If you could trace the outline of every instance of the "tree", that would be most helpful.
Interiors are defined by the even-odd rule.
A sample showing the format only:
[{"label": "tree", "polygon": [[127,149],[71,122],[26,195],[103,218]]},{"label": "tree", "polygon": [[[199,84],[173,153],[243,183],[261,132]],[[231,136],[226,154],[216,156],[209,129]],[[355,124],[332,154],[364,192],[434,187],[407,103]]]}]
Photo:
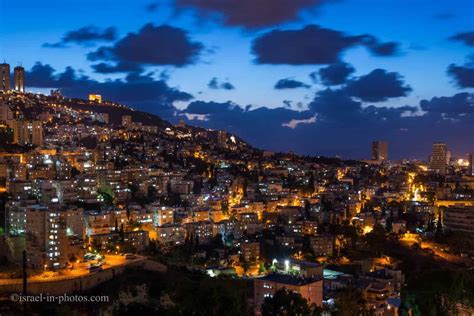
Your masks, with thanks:
[{"label": "tree", "polygon": [[81,174],[81,173],[77,168],[73,166],[71,169],[70,173],[72,178],[75,178],[76,176]]},{"label": "tree", "polygon": [[356,245],[359,239],[359,235],[360,235],[357,227],[353,225],[349,225],[348,223],[344,223],[343,227],[342,225],[342,230],[341,232],[344,237],[350,241],[350,245],[354,248]]},{"label": "tree", "polygon": [[120,233],[119,231],[121,242],[124,242],[124,225],[122,222],[120,229]]},{"label": "tree", "polygon": [[69,261],[71,264],[72,268],[74,268],[74,264],[77,260],[77,257],[73,254],[69,257]]},{"label": "tree", "polygon": [[126,209],[126,216],[128,221],[130,221],[131,214],[131,210],[130,209],[128,200],[127,199],[125,207]]},{"label": "tree", "polygon": [[202,189],[203,183],[202,178],[200,178],[194,181],[193,190],[193,194],[200,194]]},{"label": "tree", "polygon": [[386,225],[386,230],[389,232],[391,232],[393,227],[394,217],[393,209],[391,209],[390,212],[390,214],[387,220]]},{"label": "tree", "polygon": [[436,227],[435,238],[439,240],[443,235],[443,228],[442,223],[441,212],[439,212],[438,217],[437,223]]},{"label": "tree", "polygon": [[216,234],[212,239],[210,245],[212,249],[216,249],[221,248],[224,246],[223,239],[223,235],[220,233]]},{"label": "tree", "polygon": [[131,197],[131,199],[135,201],[137,199],[137,195],[139,191],[139,187],[137,185],[130,183],[127,186],[129,190]]},{"label": "tree", "polygon": [[248,181],[248,179],[246,178],[244,178],[243,185],[243,198],[247,198]]},{"label": "tree", "polygon": [[10,143],[13,142],[13,130],[9,128],[5,127],[1,127],[0,130],[0,145],[5,145]]},{"label": "tree", "polygon": [[110,185],[106,184],[102,184],[98,190],[98,195],[101,196],[104,202],[104,204],[108,206],[113,204],[114,195],[112,189]]},{"label": "tree", "polygon": [[305,200],[304,203],[304,209],[303,207],[304,214],[304,218],[306,219],[310,219],[311,217],[311,205],[309,200]]},{"label": "tree", "polygon": [[97,137],[93,136],[87,136],[83,138],[80,141],[81,146],[85,147],[88,149],[94,149],[97,147],[97,143],[98,143]]},{"label": "tree", "polygon": [[157,196],[157,192],[156,188],[152,185],[149,185],[147,191],[147,197],[150,202],[154,202],[155,201]]},{"label": "tree", "polygon": [[308,181],[307,185],[304,187],[303,192],[306,194],[311,196],[314,192],[315,180],[313,173],[311,173],[309,178]]},{"label": "tree", "polygon": [[222,209],[223,214],[228,215],[229,213],[229,206],[227,202],[228,201],[224,201],[223,203],[222,201],[221,211]]},{"label": "tree", "polygon": [[435,227],[433,218],[431,215],[428,221],[426,230],[427,232],[432,233],[435,231]]},{"label": "tree", "polygon": [[362,315],[365,309],[365,302],[360,291],[356,288],[351,286],[338,290],[335,295],[335,306],[336,310],[335,315],[342,316],[355,316]]},{"label": "tree", "polygon": [[173,193],[172,188],[171,182],[168,181],[167,184],[167,194],[170,195]]},{"label": "tree", "polygon": [[245,275],[249,270],[250,268],[250,263],[241,256],[242,267],[244,272]]},{"label": "tree", "polygon": [[265,298],[264,302],[261,307],[262,313],[263,316],[295,315],[302,315],[300,316],[310,315],[311,312],[306,300],[298,293],[283,288],[275,292],[274,296]]},{"label": "tree", "polygon": [[366,240],[368,245],[370,246],[372,250],[374,250],[377,255],[381,255],[382,251],[383,251],[386,240],[386,232],[384,227],[378,224],[374,225],[373,230],[365,235]]}]

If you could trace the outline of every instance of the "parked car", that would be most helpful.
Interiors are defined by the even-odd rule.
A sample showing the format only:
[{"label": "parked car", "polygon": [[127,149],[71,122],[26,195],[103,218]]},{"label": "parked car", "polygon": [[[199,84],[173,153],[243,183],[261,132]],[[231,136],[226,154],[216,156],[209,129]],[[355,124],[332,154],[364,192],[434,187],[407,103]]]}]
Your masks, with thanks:
[{"label": "parked car", "polygon": [[125,255],[125,259],[129,260],[136,259],[136,255],[134,254],[128,253],[126,254]]},{"label": "parked car", "polygon": [[103,270],[102,266],[96,265],[89,267],[89,271],[90,273],[103,271]]}]

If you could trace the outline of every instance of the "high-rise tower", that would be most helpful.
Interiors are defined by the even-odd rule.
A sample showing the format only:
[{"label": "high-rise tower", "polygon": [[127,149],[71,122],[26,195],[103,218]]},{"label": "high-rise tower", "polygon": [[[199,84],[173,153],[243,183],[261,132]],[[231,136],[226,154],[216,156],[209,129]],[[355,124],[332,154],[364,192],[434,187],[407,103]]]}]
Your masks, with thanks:
[{"label": "high-rise tower", "polygon": [[385,161],[388,160],[388,143],[385,141],[374,141],[372,144],[372,156],[373,160],[381,161]]},{"label": "high-rise tower", "polygon": [[433,143],[432,152],[432,154],[430,158],[430,162],[429,169],[434,172],[445,175],[446,173],[449,160],[449,152],[446,144],[437,142]]},{"label": "high-rise tower", "polygon": [[9,91],[10,89],[10,65],[6,63],[2,63],[1,65],[0,63],[0,90],[5,91]]},{"label": "high-rise tower", "polygon": [[14,89],[19,92],[24,93],[25,91],[25,70],[23,67],[19,66],[18,66],[14,68]]},{"label": "high-rise tower", "polygon": [[472,176],[474,176],[474,153],[470,153],[472,154],[469,154],[469,165],[468,174]]}]

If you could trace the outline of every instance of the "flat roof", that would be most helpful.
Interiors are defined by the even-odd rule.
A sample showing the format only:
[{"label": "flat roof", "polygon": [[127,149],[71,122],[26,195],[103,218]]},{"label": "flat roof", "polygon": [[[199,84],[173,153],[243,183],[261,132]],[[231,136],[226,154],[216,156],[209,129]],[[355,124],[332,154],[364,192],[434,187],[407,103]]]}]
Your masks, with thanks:
[{"label": "flat roof", "polygon": [[297,264],[304,267],[321,267],[321,264],[314,262],[307,261],[303,260],[290,259],[290,263],[295,264]]},{"label": "flat roof", "polygon": [[305,278],[301,277],[284,274],[273,273],[265,276],[261,278],[258,278],[255,280],[259,280],[275,282],[283,284],[293,285],[300,286],[310,284],[315,282],[322,281],[322,278],[320,277]]}]

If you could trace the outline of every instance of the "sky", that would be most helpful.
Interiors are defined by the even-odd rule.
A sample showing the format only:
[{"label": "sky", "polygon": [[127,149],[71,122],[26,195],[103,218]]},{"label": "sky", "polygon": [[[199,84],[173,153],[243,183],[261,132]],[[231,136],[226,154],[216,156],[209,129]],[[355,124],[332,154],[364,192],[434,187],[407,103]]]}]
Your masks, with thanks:
[{"label": "sky", "polygon": [[438,1],[418,0],[164,0],[160,1],[88,0],[50,0],[38,1],[0,1],[0,58],[15,66],[21,64],[26,68],[27,91],[47,93],[51,88],[60,88],[65,96],[86,97],[90,92],[100,93],[105,98],[156,114],[172,122],[184,119],[188,124],[231,131],[257,147],[277,151],[294,151],[301,154],[370,158],[370,143],[376,139],[388,140],[391,159],[410,158],[427,159],[433,142],[446,141],[453,155],[462,158],[474,149],[474,3],[469,0]]}]

